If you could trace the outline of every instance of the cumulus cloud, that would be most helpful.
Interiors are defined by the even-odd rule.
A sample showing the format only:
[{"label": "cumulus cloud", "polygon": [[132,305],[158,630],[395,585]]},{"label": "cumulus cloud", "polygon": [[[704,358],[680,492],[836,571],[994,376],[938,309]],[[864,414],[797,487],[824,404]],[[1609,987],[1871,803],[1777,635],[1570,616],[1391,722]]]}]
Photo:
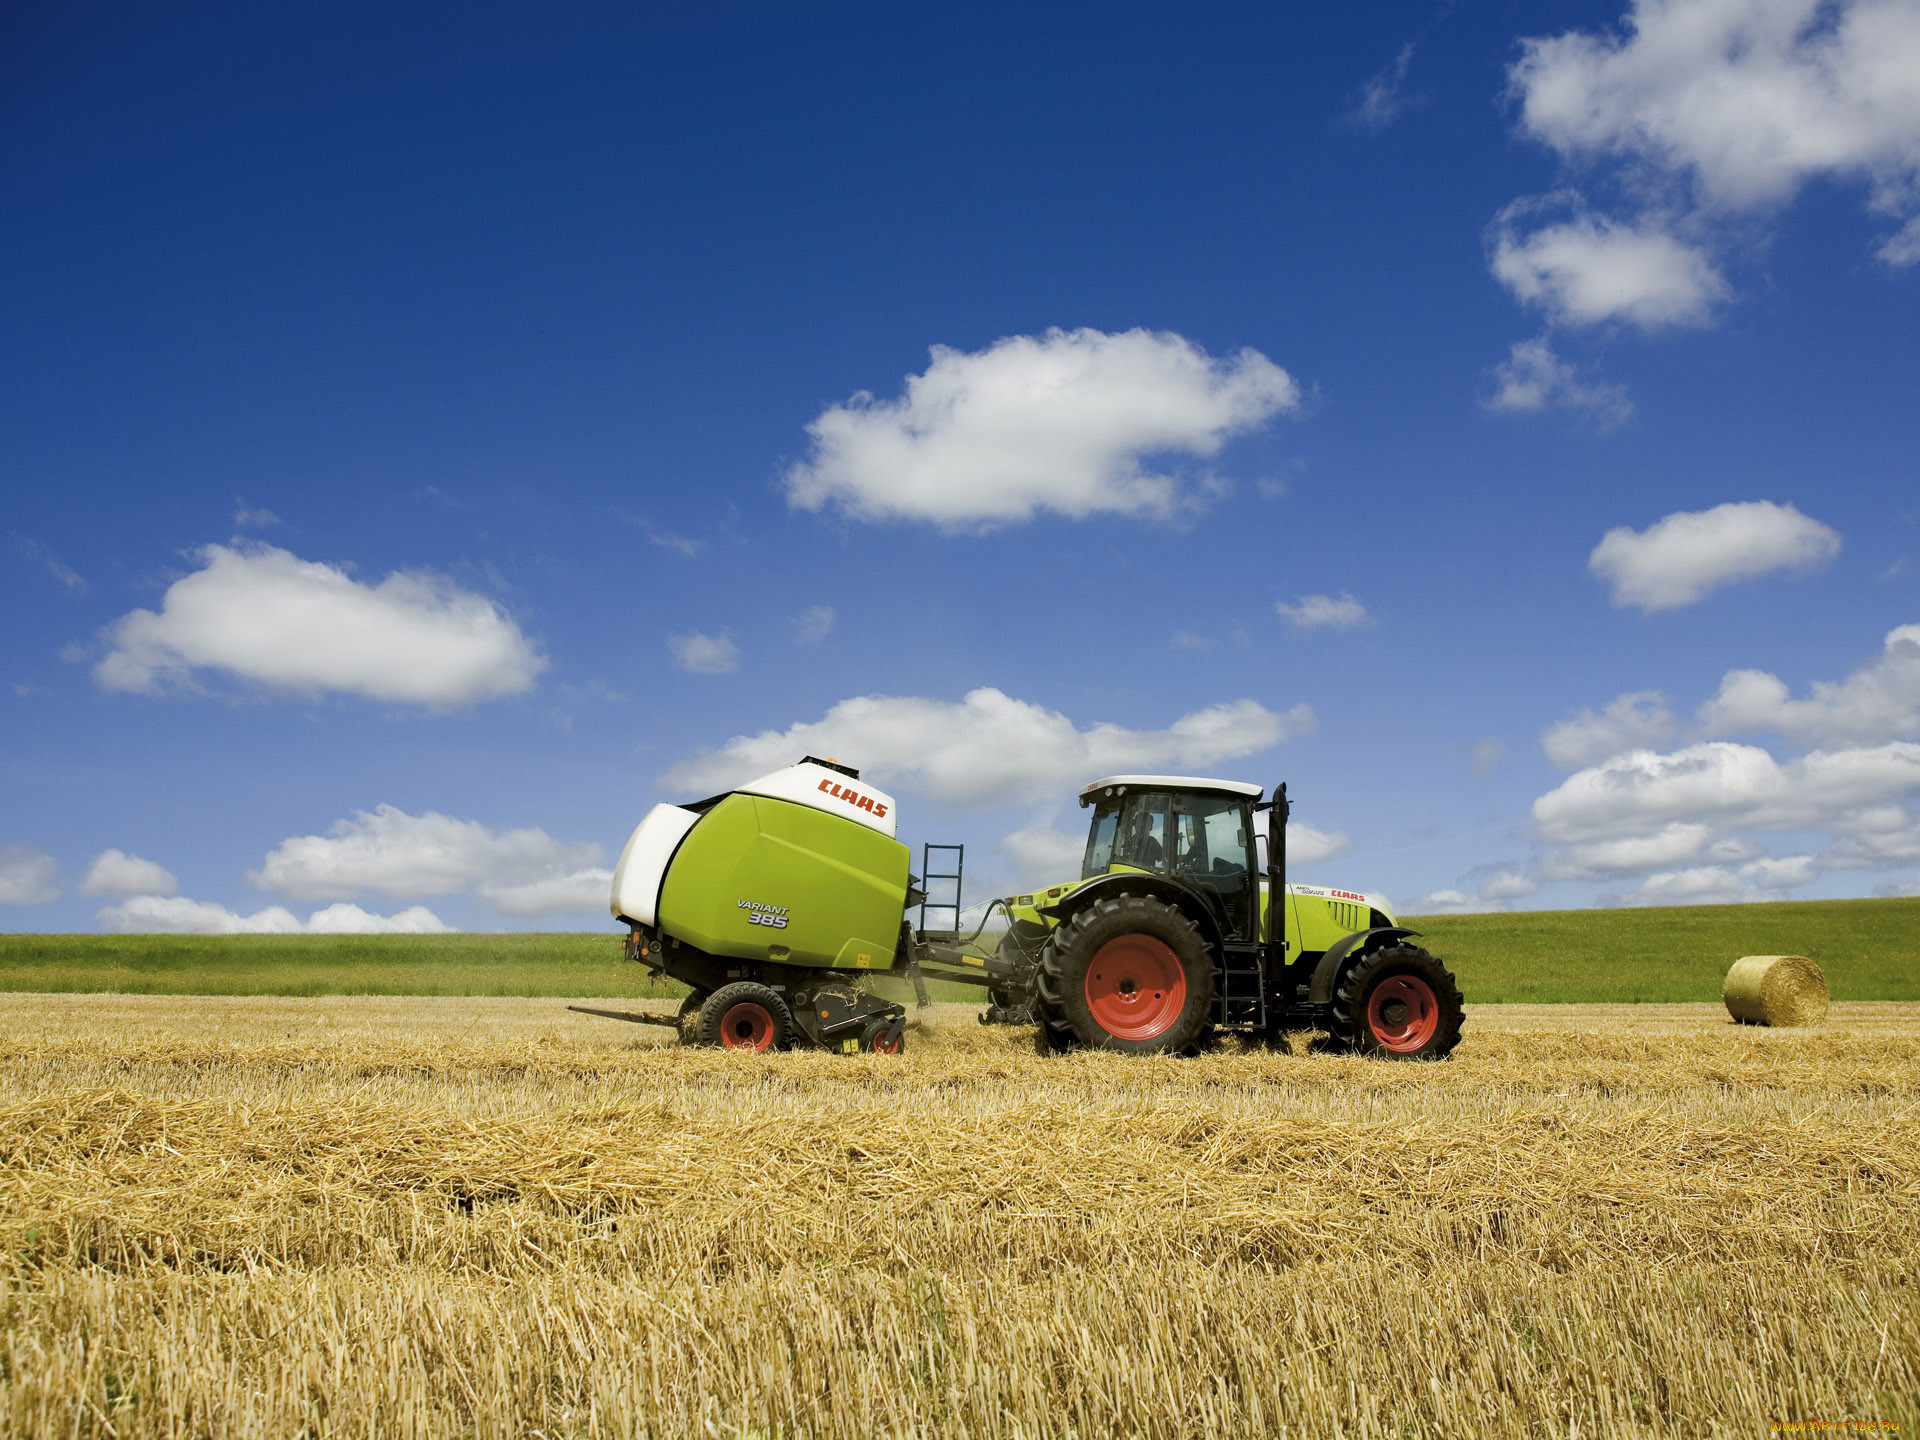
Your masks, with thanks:
[{"label": "cumulus cloud", "polygon": [[1293,602],[1275,602],[1275,611],[1294,628],[1307,630],[1318,629],[1351,629],[1367,624],[1370,618],[1363,604],[1346,591],[1337,596],[1315,594],[1300,596]]},{"label": "cumulus cloud", "polygon": [[0,904],[33,905],[53,900],[61,894],[60,868],[53,858],[36,846],[24,843],[11,843],[0,847]]},{"label": "cumulus cloud", "polygon": [[467,705],[527,690],[546,663],[511,619],[491,601],[428,572],[395,572],[376,585],[362,584],[337,567],[304,560],[276,547],[238,543],[232,547],[212,545],[198,553],[203,568],[169,586],[159,612],[134,610],[103,632],[111,648],[95,667],[95,679],[107,689],[147,693],[190,688],[194,671],[217,671],[276,690],[313,694],[332,692],[438,708]]},{"label": "cumulus cloud", "polygon": [[1810,179],[1826,176],[1864,180],[1876,210],[1898,216],[1920,207],[1920,10],[1903,0],[1636,0],[1617,35],[1580,32],[1525,40],[1510,76],[1526,133],[1571,160],[1617,159],[1630,165],[1643,185],[1675,180],[1704,208],[1746,212],[1785,203]]},{"label": "cumulus cloud", "polygon": [[1613,383],[1581,381],[1575,366],[1559,357],[1545,337],[1516,343],[1511,347],[1508,360],[1495,367],[1496,392],[1482,403],[1492,412],[1516,414],[1537,413],[1550,408],[1574,410],[1590,416],[1601,429],[1614,429],[1632,417],[1632,405],[1624,388]]},{"label": "cumulus cloud", "polygon": [[1303,703],[1280,715],[1249,699],[1217,705],[1182,716],[1165,730],[1141,731],[1103,722],[1081,730],[1064,715],[985,687],[969,692],[959,704],[920,697],[863,696],[838,702],[821,720],[732,739],[717,749],[700,752],[667,772],[661,783],[677,791],[710,794],[794,762],[806,754],[838,756],[880,785],[908,788],[936,800],[972,805],[1058,799],[1103,774],[1178,769],[1200,774],[1224,761],[1254,754],[1310,729],[1316,721],[1311,708]]},{"label": "cumulus cloud", "polygon": [[1651,747],[1671,739],[1676,727],[1665,696],[1651,690],[1620,695],[1598,713],[1586,708],[1542,731],[1539,741],[1549,761],[1559,769],[1580,769],[1629,750]]},{"label": "cumulus cloud", "polygon": [[162,865],[115,849],[108,849],[95,856],[80,884],[80,893],[92,896],[176,896],[179,891],[178,879]]},{"label": "cumulus cloud", "polygon": [[1307,867],[1347,853],[1353,848],[1349,837],[1341,832],[1323,831],[1309,824],[1290,820],[1287,826],[1287,859],[1289,871],[1297,867]]},{"label": "cumulus cloud", "polygon": [[1086,845],[1086,834],[1061,831],[1050,826],[1037,824],[1028,826],[1004,836],[997,847],[1012,865],[1019,884],[1025,886],[1054,883],[1078,877],[1082,867]]},{"label": "cumulus cloud", "polygon": [[[1648,878],[1638,888],[1611,895],[1616,904],[1696,903],[1777,898],[1832,872],[1907,869],[1920,861],[1920,743],[1907,737],[1920,734],[1920,625],[1889,631],[1880,655],[1841,682],[1815,682],[1807,699],[1794,699],[1783,682],[1763,671],[1730,671],[1699,714],[1704,732],[1778,736],[1814,746],[1803,754],[1777,753],[1765,745],[1710,738],[1666,752],[1643,746],[1601,756],[1639,727],[1651,742],[1672,730],[1665,700],[1649,691],[1621,697],[1600,716],[1587,712],[1542,737],[1562,744],[1561,760],[1594,760],[1533,803],[1534,834],[1544,847],[1529,868],[1546,880]],[[1789,852],[1772,855],[1764,840],[1783,836]]]},{"label": "cumulus cloud", "polygon": [[882,401],[863,391],[810,422],[810,456],[787,471],[784,482],[790,504],[813,512],[835,505],[857,520],[926,521],[957,532],[1028,520],[1044,509],[1075,519],[1103,513],[1165,517],[1197,502],[1200,490],[1151,464],[1158,457],[1211,458],[1230,439],[1298,406],[1299,388],[1286,372],[1250,348],[1219,360],[1179,335],[1137,329],[1121,333],[1052,329],[1039,336],[1011,336],[975,353],[934,346],[927,371],[907,378],[904,396]]},{"label": "cumulus cloud", "polygon": [[425,907],[414,906],[390,916],[372,914],[353,904],[338,903],[313,913],[304,923],[282,906],[273,906],[245,916],[222,905],[174,896],[140,895],[101,909],[95,918],[109,932],[214,935],[237,934],[394,934],[452,933],[452,929]]},{"label": "cumulus cloud", "polygon": [[831,634],[836,618],[834,608],[824,605],[813,605],[794,619],[796,642],[804,644],[818,643]]},{"label": "cumulus cloud", "polygon": [[[1645,330],[1705,324],[1729,289],[1707,255],[1651,219],[1628,225],[1586,212],[1523,232],[1518,222],[1535,208],[1533,203],[1506,211],[1495,224],[1491,267],[1494,274],[1520,301],[1538,307],[1557,323],[1583,325],[1619,319]],[[1538,365],[1541,357],[1531,354],[1508,361]]]},{"label": "cumulus cloud", "polygon": [[1589,557],[1590,572],[1611,584],[1615,607],[1636,606],[1646,613],[1692,605],[1726,584],[1783,571],[1804,573],[1825,566],[1841,551],[1839,534],[1789,505],[1755,501],[1724,504],[1702,512],[1676,512],[1641,532],[1624,526],[1608,531]]},{"label": "cumulus cloud", "polygon": [[395,899],[423,898],[469,891],[504,914],[523,915],[578,912],[603,907],[611,877],[599,844],[563,844],[536,827],[495,831],[478,822],[457,819],[433,811],[415,816],[385,804],[334,823],[327,835],[292,836],[268,853],[260,868],[245,877],[254,888],[304,900],[350,899],[367,890]]},{"label": "cumulus cloud", "polygon": [[1717,694],[1698,713],[1698,722],[1707,734],[1722,735],[1755,732],[1776,732],[1803,743],[1847,742],[1861,744],[1920,736],[1920,624],[1899,626],[1886,634],[1881,655],[1840,682],[1815,682],[1807,699],[1794,700],[1784,682],[1768,672],[1746,669],[1730,671],[1723,677]]},{"label": "cumulus cloud", "polygon": [[738,647],[726,631],[716,635],[694,632],[689,634],[669,636],[668,645],[680,667],[692,673],[714,675],[729,673],[737,669],[740,656]]},{"label": "cumulus cloud", "polygon": [[[1570,167],[1624,197],[1617,216],[1596,213],[1573,191],[1515,203],[1494,224],[1491,267],[1515,295],[1564,325],[1619,320],[1647,329],[1710,323],[1732,292],[1714,257],[1752,239],[1756,223],[1788,203],[1812,180],[1831,179],[1865,184],[1868,208],[1897,225],[1878,247],[1878,258],[1895,267],[1920,263],[1920,11],[1908,0],[1634,0],[1615,33],[1574,32],[1526,39],[1508,76],[1522,134],[1555,150]],[[1541,222],[1539,209],[1571,206],[1571,219]]]}]

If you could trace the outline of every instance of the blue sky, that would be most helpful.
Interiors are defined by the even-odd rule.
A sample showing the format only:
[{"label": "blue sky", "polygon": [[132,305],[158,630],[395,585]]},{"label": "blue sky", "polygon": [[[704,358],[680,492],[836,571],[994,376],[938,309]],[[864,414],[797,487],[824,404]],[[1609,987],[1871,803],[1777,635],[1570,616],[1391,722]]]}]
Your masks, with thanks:
[{"label": "blue sky", "polygon": [[17,930],[599,926],[607,865],[642,812],[826,747],[899,797],[904,840],[965,841],[974,899],[1077,868],[1080,783],[1136,768],[1291,783],[1299,878],[1372,889],[1410,911],[1915,893],[1919,877],[1920,523],[1915,451],[1920,291],[1920,5],[1671,0],[1663,6],[976,7],[958,17],[875,6],[668,12],[517,7],[14,7],[1,25],[0,476],[6,490],[0,924]]}]

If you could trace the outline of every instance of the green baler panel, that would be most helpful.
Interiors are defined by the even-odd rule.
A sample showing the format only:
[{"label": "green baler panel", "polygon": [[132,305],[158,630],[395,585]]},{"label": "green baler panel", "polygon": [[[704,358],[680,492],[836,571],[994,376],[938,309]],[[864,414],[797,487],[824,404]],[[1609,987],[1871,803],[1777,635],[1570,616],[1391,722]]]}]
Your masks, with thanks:
[{"label": "green baler panel", "polygon": [[664,880],[659,911],[660,925],[668,934],[715,955],[807,966],[884,970],[892,964],[906,899],[909,855],[906,846],[860,823],[781,800],[735,793],[704,814],[683,839]]}]

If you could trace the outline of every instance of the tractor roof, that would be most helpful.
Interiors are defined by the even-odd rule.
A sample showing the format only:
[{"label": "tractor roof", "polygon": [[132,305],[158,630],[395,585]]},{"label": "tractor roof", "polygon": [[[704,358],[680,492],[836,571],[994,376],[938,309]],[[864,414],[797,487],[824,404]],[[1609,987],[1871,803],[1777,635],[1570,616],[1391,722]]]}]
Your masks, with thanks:
[{"label": "tractor roof", "polygon": [[1155,775],[1117,775],[1103,778],[1083,787],[1079,793],[1083,804],[1100,792],[1110,788],[1122,786],[1160,791],[1189,791],[1222,792],[1257,799],[1263,792],[1263,787],[1251,783],[1208,778]]}]

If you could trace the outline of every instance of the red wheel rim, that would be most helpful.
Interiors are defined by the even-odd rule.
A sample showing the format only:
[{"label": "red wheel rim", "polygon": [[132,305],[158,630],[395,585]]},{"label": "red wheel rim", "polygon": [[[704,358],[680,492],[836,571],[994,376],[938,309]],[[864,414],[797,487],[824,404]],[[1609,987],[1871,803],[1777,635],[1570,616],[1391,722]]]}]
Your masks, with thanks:
[{"label": "red wheel rim", "polygon": [[1089,1009],[1096,1022],[1116,1039],[1150,1041],[1174,1027],[1184,1008],[1187,991],[1184,970],[1171,948],[1151,935],[1129,934],[1110,941],[1097,952],[1087,970],[1085,988]]},{"label": "red wheel rim", "polygon": [[871,1048],[873,1053],[882,1054],[896,1054],[900,1052],[903,1038],[899,1035],[893,1035],[889,1039],[889,1030],[883,1029],[874,1035]]},{"label": "red wheel rim", "polygon": [[728,1009],[721,1022],[721,1040],[725,1048],[751,1051],[757,1053],[767,1050],[773,1041],[774,1027],[773,1017],[765,1007],[755,1002],[739,1002]]},{"label": "red wheel rim", "polygon": [[1425,980],[1413,975],[1392,975],[1375,985],[1368,997],[1367,1022],[1374,1038],[1384,1048],[1399,1053],[1417,1052],[1432,1040],[1438,1028],[1439,1008],[1433,989]]}]

